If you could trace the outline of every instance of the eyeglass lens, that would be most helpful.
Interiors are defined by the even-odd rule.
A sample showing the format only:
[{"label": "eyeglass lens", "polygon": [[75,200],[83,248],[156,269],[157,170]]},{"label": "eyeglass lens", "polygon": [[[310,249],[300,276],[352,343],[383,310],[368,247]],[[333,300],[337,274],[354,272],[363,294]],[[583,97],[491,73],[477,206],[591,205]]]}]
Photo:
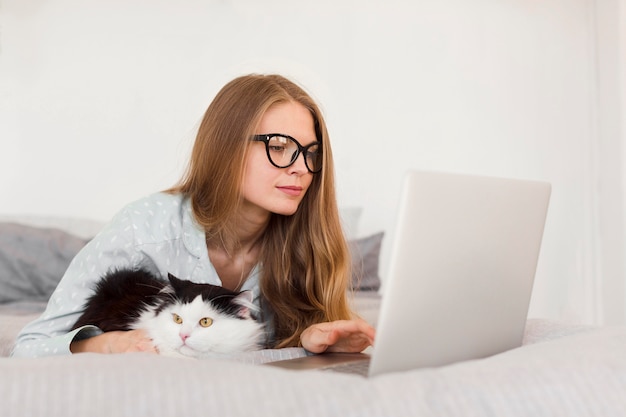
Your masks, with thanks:
[{"label": "eyeglass lens", "polygon": [[[268,139],[267,146],[268,154],[272,162],[279,167],[286,167],[294,163],[299,155],[299,146],[295,141],[290,138],[282,136],[273,136]],[[313,143],[303,148],[303,152],[305,156],[305,163],[308,169],[313,172],[317,172],[321,167],[321,154],[319,151],[319,143]]]}]

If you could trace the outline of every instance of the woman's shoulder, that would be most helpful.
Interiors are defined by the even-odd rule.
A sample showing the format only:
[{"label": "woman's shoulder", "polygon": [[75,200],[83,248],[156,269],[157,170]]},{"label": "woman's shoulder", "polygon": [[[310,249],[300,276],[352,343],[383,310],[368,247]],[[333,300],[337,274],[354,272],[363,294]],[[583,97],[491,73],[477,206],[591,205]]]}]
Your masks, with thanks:
[{"label": "woman's shoulder", "polygon": [[185,203],[185,199],[182,194],[178,193],[174,194],[163,192],[158,192],[143,197],[131,202],[124,206],[121,212],[133,217],[141,217],[145,218],[158,217],[165,217],[180,216]]},{"label": "woman's shoulder", "polygon": [[160,192],[151,194],[127,204],[118,214],[118,219],[123,223],[129,222],[136,228],[151,227],[163,227],[163,225],[173,226],[182,224],[189,205],[183,195],[179,193],[173,193]]},{"label": "woman's shoulder", "polygon": [[158,212],[167,213],[180,211],[185,199],[183,195],[179,193],[157,192],[143,197],[128,204],[125,208],[137,211],[152,212]]}]

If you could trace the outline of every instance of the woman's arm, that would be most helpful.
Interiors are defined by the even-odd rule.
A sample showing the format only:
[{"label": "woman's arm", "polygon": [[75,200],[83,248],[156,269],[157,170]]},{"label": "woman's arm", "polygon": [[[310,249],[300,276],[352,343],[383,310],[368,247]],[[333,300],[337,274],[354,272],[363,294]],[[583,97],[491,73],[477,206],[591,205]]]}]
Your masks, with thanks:
[{"label": "woman's arm", "polygon": [[313,353],[321,353],[325,351],[334,352],[361,352],[369,346],[373,345],[375,337],[375,329],[365,321],[361,319],[356,319],[352,320],[341,320],[330,322],[314,324],[306,329],[301,335],[300,339],[303,347],[307,350]]},{"label": "woman's arm", "polygon": [[116,353],[139,352],[145,352],[158,353],[150,338],[148,338],[143,330],[132,330],[128,331],[114,331],[105,333],[85,339],[72,341],[70,345],[70,351],[73,353],[83,353],[87,352],[102,353]]},{"label": "woman's arm", "polygon": [[92,325],[79,329],[71,330],[82,313],[83,307],[87,299],[91,294],[95,283],[105,273],[112,268],[127,265],[136,265],[142,261],[143,256],[135,251],[133,226],[129,212],[125,208],[109,224],[76,255],[53,293],[43,314],[37,319],[25,326],[18,336],[11,356],[34,357],[71,354],[70,344],[76,340],[81,341],[100,335],[102,331]]}]

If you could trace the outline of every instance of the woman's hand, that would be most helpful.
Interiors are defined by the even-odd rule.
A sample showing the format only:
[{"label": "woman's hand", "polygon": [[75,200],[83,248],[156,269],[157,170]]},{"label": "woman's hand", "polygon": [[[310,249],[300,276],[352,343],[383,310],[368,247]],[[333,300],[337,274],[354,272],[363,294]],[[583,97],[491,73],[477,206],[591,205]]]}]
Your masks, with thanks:
[{"label": "woman's hand", "polygon": [[375,337],[375,329],[365,321],[361,319],[353,320],[341,320],[330,322],[320,323],[312,325],[303,331],[300,338],[303,347],[310,352],[315,353],[321,353],[325,351],[332,352],[361,352],[369,346],[373,345]]},{"label": "woman's hand", "polygon": [[72,342],[70,348],[72,353],[92,352],[97,353],[114,353],[143,352],[158,353],[151,340],[147,336],[143,330],[131,330],[129,331],[116,331],[106,332],[90,338]]}]

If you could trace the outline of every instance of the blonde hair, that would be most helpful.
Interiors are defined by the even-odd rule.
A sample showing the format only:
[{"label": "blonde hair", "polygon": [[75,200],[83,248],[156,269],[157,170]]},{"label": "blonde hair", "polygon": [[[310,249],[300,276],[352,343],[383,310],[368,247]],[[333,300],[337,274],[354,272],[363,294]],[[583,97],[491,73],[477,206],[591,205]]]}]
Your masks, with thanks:
[{"label": "blonde hair", "polygon": [[291,216],[272,214],[261,241],[261,253],[259,261],[262,266],[260,288],[263,299],[272,312],[275,347],[298,346],[302,330],[316,323],[352,318],[346,295],[350,280],[350,257],[341,226],[336,202],[332,153],[326,126],[320,110],[311,97],[302,88],[280,75],[252,75],[236,78],[223,87],[209,106],[200,125],[187,171],[177,186],[167,191],[184,193],[191,198],[194,215],[209,237],[231,236],[232,217],[241,202],[242,184],[246,156],[250,140],[266,111],[275,104],[293,101],[301,104],[312,113],[316,137],[322,144],[322,170],[313,176],[312,182],[297,211]]}]

